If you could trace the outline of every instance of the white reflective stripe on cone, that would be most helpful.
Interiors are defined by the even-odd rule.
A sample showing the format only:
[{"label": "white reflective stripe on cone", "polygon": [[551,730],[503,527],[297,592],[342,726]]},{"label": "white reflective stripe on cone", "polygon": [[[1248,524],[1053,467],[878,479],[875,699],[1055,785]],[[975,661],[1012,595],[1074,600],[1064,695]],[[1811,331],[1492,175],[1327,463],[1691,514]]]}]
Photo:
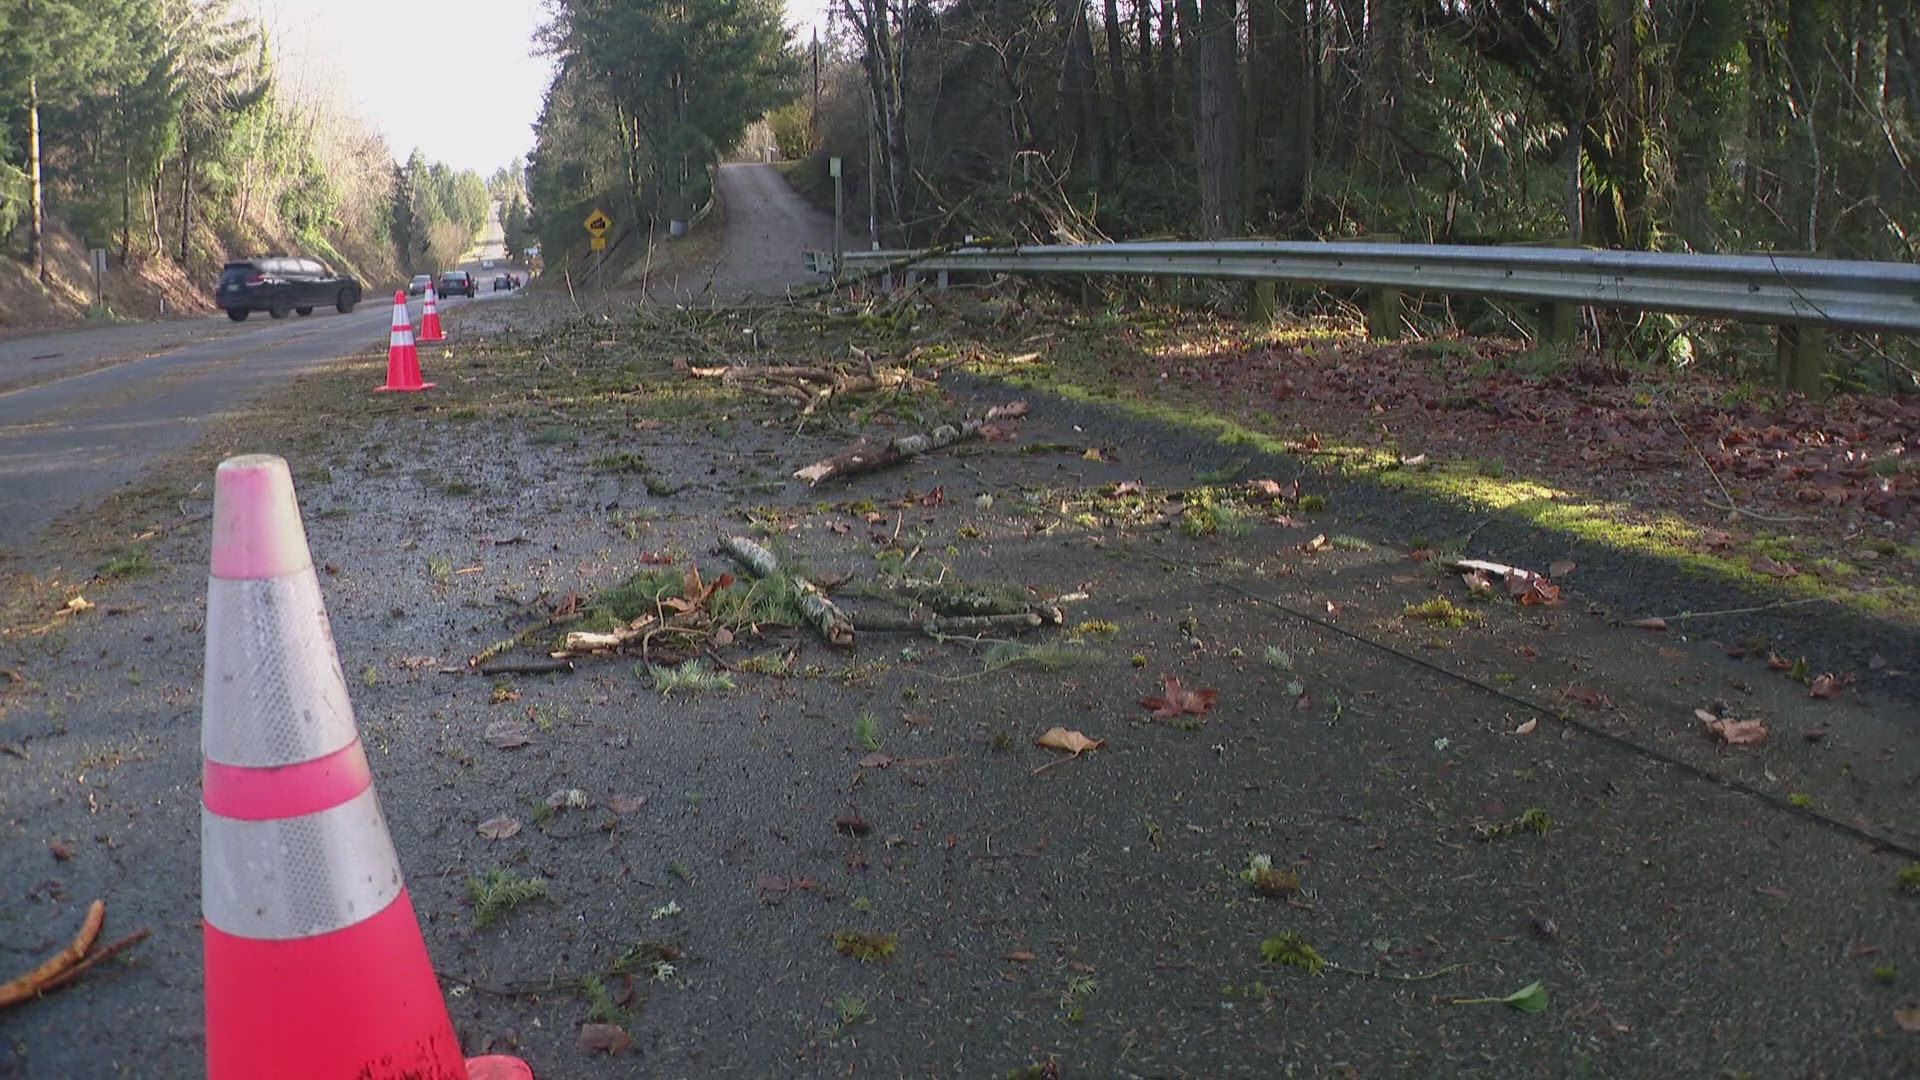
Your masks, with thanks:
[{"label": "white reflective stripe on cone", "polygon": [[295,818],[245,822],[202,810],[202,907],[206,921],[226,934],[258,940],[283,940],[309,937],[351,927],[380,912],[399,895],[403,883],[397,856],[372,787],[335,808]]},{"label": "white reflective stripe on cone", "polygon": [[206,631],[207,647],[203,686],[202,754],[220,765],[278,767],[312,760],[342,749],[357,738],[350,702],[315,573],[311,565],[289,574],[263,579],[209,579]]}]

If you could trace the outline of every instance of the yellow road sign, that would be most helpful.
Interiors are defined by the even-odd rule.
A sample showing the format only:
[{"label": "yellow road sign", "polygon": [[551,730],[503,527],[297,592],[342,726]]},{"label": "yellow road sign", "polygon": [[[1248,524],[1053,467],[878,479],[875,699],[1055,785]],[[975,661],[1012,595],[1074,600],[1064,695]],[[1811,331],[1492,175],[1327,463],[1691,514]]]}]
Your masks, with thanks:
[{"label": "yellow road sign", "polygon": [[590,250],[602,250],[606,248],[606,241],[605,237],[596,235],[590,239]]},{"label": "yellow road sign", "polygon": [[611,218],[602,210],[596,209],[588,216],[583,224],[588,231],[597,237],[604,233],[612,224]]}]

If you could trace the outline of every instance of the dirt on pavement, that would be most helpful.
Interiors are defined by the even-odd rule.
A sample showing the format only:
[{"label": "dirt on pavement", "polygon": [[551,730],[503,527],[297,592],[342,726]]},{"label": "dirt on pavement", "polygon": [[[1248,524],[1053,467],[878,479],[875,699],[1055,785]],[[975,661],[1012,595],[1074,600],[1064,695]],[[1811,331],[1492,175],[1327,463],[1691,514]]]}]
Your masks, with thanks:
[{"label": "dirt on pavement", "polygon": [[[947,372],[935,392],[832,407],[813,420],[686,370],[703,363],[845,358],[874,323],[825,317],[811,338],[728,332],[726,312],[676,321],[590,318],[538,300],[507,310],[476,305],[448,322],[455,344],[423,353],[432,395],[375,398],[381,356],[301,379],[133,490],[56,528],[7,584],[0,690],[0,968],[27,970],[70,938],[89,899],[107,899],[110,936],[153,930],[129,956],[5,1015],[0,1076],[194,1076],[202,1070],[196,785],[210,476],[229,452],[286,455],[382,800],[456,1026],[469,1049],[519,1053],[540,1076],[1897,1076],[1920,1070],[1920,896],[1898,876],[1915,865],[1920,749],[1910,705],[1865,684],[1829,701],[1710,640],[1625,627],[1603,616],[1637,566],[1561,569],[1559,604],[1482,597],[1406,542],[1444,510],[1316,471],[1312,458],[1263,457],[1087,404]],[[712,648],[702,688],[635,654],[582,660],[567,674],[475,676],[468,657],[651,571],[741,572],[714,548],[722,535],[755,535],[865,618],[895,610],[872,588],[890,576],[994,586],[1063,608],[1065,620],[998,643],[970,633],[867,632],[843,651],[802,626],[759,624]],[[1013,439],[974,441],[883,471],[808,488],[789,475],[865,434],[899,434],[1022,396],[1031,412]],[[1695,710],[1770,727],[1754,747],[1713,741]],[[1070,761],[1034,741],[1055,726],[1101,741]],[[618,1056],[582,1044],[587,1023],[616,1024],[633,1043]],[[1300,488],[1267,505],[1222,495],[1249,478]],[[1546,1007],[1534,1013],[1494,1001],[1538,982]],[[543,895],[508,904],[501,883],[539,880]],[[565,626],[505,654],[537,660]]]}]

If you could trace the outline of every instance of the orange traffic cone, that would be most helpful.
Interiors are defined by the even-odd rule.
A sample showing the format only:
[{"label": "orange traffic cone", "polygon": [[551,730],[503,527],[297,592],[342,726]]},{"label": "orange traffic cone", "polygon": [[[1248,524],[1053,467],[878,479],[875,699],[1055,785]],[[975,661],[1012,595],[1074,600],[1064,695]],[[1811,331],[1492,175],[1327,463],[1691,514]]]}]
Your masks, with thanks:
[{"label": "orange traffic cone", "polygon": [[389,368],[386,384],[375,389],[379,391],[417,391],[433,388],[436,384],[423,382],[404,291],[396,291],[390,337]]},{"label": "orange traffic cone", "polygon": [[437,298],[434,286],[430,281],[426,287],[422,318],[421,331],[417,340],[426,343],[444,341],[444,336],[437,311]]},{"label": "orange traffic cone", "polygon": [[203,702],[202,887],[208,1080],[253,1080],[533,1078],[524,1061],[497,1055],[464,1061],[423,940],[357,732],[285,459],[249,454],[224,461],[216,471]]}]

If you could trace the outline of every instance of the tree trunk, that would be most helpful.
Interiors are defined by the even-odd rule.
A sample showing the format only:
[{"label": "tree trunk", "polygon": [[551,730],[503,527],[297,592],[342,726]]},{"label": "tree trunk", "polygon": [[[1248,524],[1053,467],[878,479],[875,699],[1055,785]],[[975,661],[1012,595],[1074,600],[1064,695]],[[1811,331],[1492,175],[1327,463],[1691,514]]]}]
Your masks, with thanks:
[{"label": "tree trunk", "polygon": [[187,264],[189,255],[191,215],[192,177],[192,149],[190,141],[183,141],[181,157],[181,194],[179,248],[179,261],[183,269]]},{"label": "tree trunk", "polygon": [[1114,124],[1112,147],[1115,154],[1132,154],[1134,145],[1132,117],[1124,61],[1124,29],[1120,19],[1117,0],[1104,0],[1105,36],[1110,87],[1108,91],[1114,110]]},{"label": "tree trunk", "polygon": [[43,285],[49,281],[44,250],[44,216],[42,175],[40,116],[37,77],[29,74],[27,81],[29,182],[30,218],[27,257]]},{"label": "tree trunk", "polygon": [[[1195,157],[1199,180],[1201,237],[1211,239],[1236,235],[1240,230],[1242,220],[1239,196],[1239,125],[1237,51],[1237,20],[1234,0],[1200,0],[1195,33],[1197,51],[1194,108]],[[1183,15],[1192,8],[1195,0],[1182,0]]]},{"label": "tree trunk", "polygon": [[1153,141],[1153,137],[1161,130],[1160,118],[1163,114],[1159,102],[1160,84],[1156,77],[1152,0],[1135,0],[1136,27],[1139,57],[1140,115],[1143,134],[1135,145],[1143,147]]},{"label": "tree trunk", "polygon": [[1093,177],[1104,178],[1107,174],[1103,117],[1095,97],[1095,68],[1087,17],[1087,0],[1055,0],[1055,15],[1065,33],[1065,53],[1056,87],[1055,130],[1056,143],[1069,163],[1083,154]]}]

